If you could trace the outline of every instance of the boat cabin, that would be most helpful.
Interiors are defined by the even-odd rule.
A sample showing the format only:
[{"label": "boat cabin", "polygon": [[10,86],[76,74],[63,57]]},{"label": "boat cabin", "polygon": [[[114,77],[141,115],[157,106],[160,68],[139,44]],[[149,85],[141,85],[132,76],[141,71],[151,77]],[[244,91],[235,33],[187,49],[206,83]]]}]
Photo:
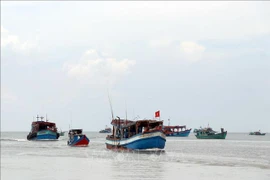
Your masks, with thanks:
[{"label": "boat cabin", "polygon": [[72,135],[77,135],[82,134],[83,130],[81,129],[71,129],[70,131],[69,129],[69,134]]},{"label": "boat cabin", "polygon": [[50,130],[54,132],[57,132],[57,128],[55,124],[55,123],[44,121],[34,121],[36,122],[32,122],[31,131],[32,132],[37,132],[43,130]]},{"label": "boat cabin", "polygon": [[107,137],[117,139],[129,138],[133,136],[138,134],[142,134],[158,130],[162,130],[163,122],[164,121],[150,120],[136,120],[138,121],[124,120],[119,118],[117,119],[112,120],[111,124],[113,125],[113,131],[112,129],[113,134]]}]

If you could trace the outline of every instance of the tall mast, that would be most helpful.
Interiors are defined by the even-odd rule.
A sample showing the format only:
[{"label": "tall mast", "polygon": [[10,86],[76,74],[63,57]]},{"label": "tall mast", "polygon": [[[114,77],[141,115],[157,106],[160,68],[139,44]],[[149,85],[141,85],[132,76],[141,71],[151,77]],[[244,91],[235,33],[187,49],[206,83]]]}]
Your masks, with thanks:
[{"label": "tall mast", "polygon": [[112,119],[114,119],[113,110],[111,100],[109,95],[109,91],[108,93],[108,97],[110,105],[111,115],[112,115]]},{"label": "tall mast", "polygon": [[73,129],[72,128],[72,112],[70,110],[70,120],[71,124],[69,128]]},{"label": "tall mast", "polygon": [[126,117],[126,125],[127,123],[127,103],[125,101],[126,111],[125,109]]}]

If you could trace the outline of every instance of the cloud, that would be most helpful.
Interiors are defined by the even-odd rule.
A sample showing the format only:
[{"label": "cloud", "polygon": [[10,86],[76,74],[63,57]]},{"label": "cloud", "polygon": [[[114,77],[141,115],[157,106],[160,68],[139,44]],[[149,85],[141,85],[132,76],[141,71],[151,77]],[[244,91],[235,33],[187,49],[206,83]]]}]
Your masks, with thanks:
[{"label": "cloud", "polygon": [[8,33],[8,29],[7,31],[5,28],[1,26],[1,33]]},{"label": "cloud", "polygon": [[10,33],[9,31],[2,26],[1,27],[1,49],[4,48],[8,48],[8,47],[12,49],[13,51],[23,53],[27,53],[36,48],[37,48],[37,46],[36,42],[28,40],[24,41],[21,41],[18,36],[15,35]]},{"label": "cloud", "polygon": [[206,48],[204,46],[197,43],[193,41],[181,41],[178,39],[172,39],[166,38],[168,39],[162,38],[154,40],[150,41],[149,42],[149,46],[154,49],[162,48],[164,50],[160,51],[164,54],[166,54],[166,56],[171,57],[178,59],[185,60],[192,62],[196,62],[202,59],[202,58],[205,53]]},{"label": "cloud", "polygon": [[195,62],[201,59],[204,53],[206,48],[203,46],[191,41],[187,41],[185,42],[181,42],[180,47],[180,51],[183,56],[188,60],[194,62]]},{"label": "cloud", "polygon": [[137,63],[133,60],[125,59],[121,60],[117,60],[116,58],[107,57],[103,57],[99,52],[93,49],[90,49],[85,52],[82,57],[78,63],[66,63],[63,65],[63,69],[68,75],[69,76],[75,78],[80,81],[84,83],[95,85],[113,84],[117,82],[120,78],[131,72],[130,71],[131,67],[135,65]]},{"label": "cloud", "polygon": [[5,29],[2,25],[1,27],[1,47],[5,47],[9,45],[14,45],[14,46],[18,44],[19,42],[18,37],[14,35],[11,35],[7,29]]},{"label": "cloud", "polygon": [[6,88],[2,86],[1,87],[1,103],[4,103],[2,102],[8,103],[13,102],[17,100],[17,98],[11,91]]}]

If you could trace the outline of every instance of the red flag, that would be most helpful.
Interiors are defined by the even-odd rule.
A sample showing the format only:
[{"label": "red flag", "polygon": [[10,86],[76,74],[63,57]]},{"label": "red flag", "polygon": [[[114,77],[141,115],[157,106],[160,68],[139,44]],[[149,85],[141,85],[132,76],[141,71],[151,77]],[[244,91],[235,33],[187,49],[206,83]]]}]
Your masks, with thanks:
[{"label": "red flag", "polygon": [[156,111],[155,113],[155,117],[160,117],[160,111]]}]

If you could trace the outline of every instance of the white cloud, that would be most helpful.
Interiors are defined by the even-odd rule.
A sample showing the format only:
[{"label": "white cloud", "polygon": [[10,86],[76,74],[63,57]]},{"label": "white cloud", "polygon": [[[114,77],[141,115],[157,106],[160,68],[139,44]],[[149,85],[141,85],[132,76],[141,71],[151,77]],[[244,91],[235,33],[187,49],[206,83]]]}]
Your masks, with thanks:
[{"label": "white cloud", "polygon": [[8,45],[14,45],[14,46],[18,44],[19,42],[18,37],[14,35],[11,35],[7,29],[5,29],[2,25],[1,28],[1,48],[4,47],[6,47]]},{"label": "white cloud", "polygon": [[28,40],[24,41],[22,41],[15,35],[11,33],[6,29],[2,26],[1,27],[1,49],[4,48],[10,47],[12,50],[16,52],[27,53],[36,48],[37,48],[37,46],[36,42]]},{"label": "white cloud", "polygon": [[127,59],[119,60],[115,59],[117,58],[112,58],[104,57],[100,56],[98,52],[95,50],[91,49],[86,51],[83,55],[81,59],[78,63],[65,63],[63,67],[63,70],[71,77],[73,77],[85,83],[95,85],[102,84],[100,85],[109,84],[113,84],[117,81],[123,76],[130,72],[130,68],[135,65],[136,61]]},{"label": "white cloud", "polygon": [[1,25],[1,33],[7,33],[9,31],[7,30],[3,27]]},{"label": "white cloud", "polygon": [[180,51],[181,53],[186,59],[190,61],[195,62],[201,59],[206,48],[205,47],[194,42],[188,41],[184,42],[183,41],[180,45]]},{"label": "white cloud", "polygon": [[8,103],[13,102],[17,100],[17,98],[11,91],[6,88],[2,86],[1,87],[1,102],[5,102]]}]

